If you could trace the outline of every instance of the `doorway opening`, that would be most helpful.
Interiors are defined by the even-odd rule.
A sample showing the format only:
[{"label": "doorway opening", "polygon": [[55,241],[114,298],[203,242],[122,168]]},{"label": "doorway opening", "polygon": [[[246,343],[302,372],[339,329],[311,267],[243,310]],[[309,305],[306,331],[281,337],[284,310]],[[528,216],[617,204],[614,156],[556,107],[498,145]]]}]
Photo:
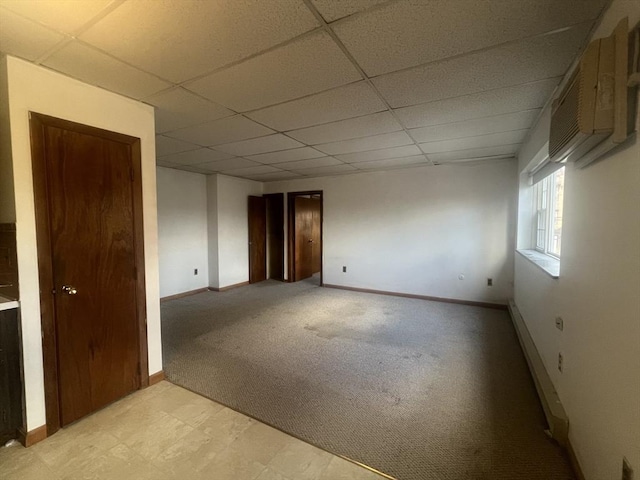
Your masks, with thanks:
[{"label": "doorway opening", "polygon": [[305,192],[289,192],[287,200],[288,214],[288,281],[293,282],[304,280],[323,286],[322,268],[323,242],[323,191],[307,191]]},{"label": "doorway opening", "polygon": [[284,281],[284,193],[274,193],[261,196],[248,196],[249,265],[249,283],[257,283],[269,279]]}]

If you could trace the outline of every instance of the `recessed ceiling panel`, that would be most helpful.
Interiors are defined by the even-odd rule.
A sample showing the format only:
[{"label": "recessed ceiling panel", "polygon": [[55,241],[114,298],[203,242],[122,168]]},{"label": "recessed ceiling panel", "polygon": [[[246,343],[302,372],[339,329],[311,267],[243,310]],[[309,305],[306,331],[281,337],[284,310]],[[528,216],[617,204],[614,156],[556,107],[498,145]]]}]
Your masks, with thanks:
[{"label": "recessed ceiling panel", "polygon": [[241,156],[272,152],[300,147],[305,145],[282,134],[271,135],[233,143],[218,145],[215,148],[220,151],[226,152],[234,155]]},{"label": "recessed ceiling panel", "polygon": [[37,59],[60,42],[66,38],[63,35],[53,31],[34,22],[23,18],[16,14],[10,11],[0,7],[0,52],[27,59],[32,61]]},{"label": "recessed ceiling panel", "polygon": [[411,136],[418,142],[428,142],[484,135],[520,129],[528,129],[540,113],[540,109],[520,112],[476,119],[453,123],[419,128],[410,131]]},{"label": "recessed ceiling panel", "polygon": [[211,122],[178,130],[167,132],[166,135],[194,143],[204,146],[209,146],[234,142],[247,139],[271,134],[276,132],[248,119],[241,115],[236,115]]},{"label": "recessed ceiling panel", "polygon": [[444,124],[525,110],[535,109],[543,107],[561,78],[559,77],[551,79],[512,87],[508,87],[449,99],[402,108],[394,110],[395,114],[407,128]]},{"label": "recessed ceiling panel", "polygon": [[144,99],[145,102],[155,106],[156,132],[161,133],[216,120],[222,118],[233,115],[234,112],[198,96],[181,88],[177,87]]},{"label": "recessed ceiling panel", "polygon": [[381,149],[412,144],[413,140],[403,131],[361,138],[317,145],[315,148],[330,155],[343,154]]},{"label": "recessed ceiling panel", "polygon": [[308,168],[296,170],[293,171],[302,175],[310,176],[319,175],[327,175],[343,173],[357,171],[353,166],[344,164],[343,164],[329,166]]},{"label": "recessed ceiling panel", "polygon": [[152,75],[141,71],[90,47],[75,41],[66,45],[44,61],[44,65],[87,83],[98,86],[123,95],[138,99],[153,94],[170,86],[170,84]]},{"label": "recessed ceiling panel", "polygon": [[326,156],[326,154],[311,147],[304,147],[302,148],[298,148],[274,152],[248,156],[246,157],[250,159],[262,163],[269,164],[278,163],[315,158]]},{"label": "recessed ceiling panel", "polygon": [[342,162],[332,157],[320,157],[320,158],[297,161],[277,164],[276,167],[286,170],[295,170],[299,169],[317,167],[321,167],[341,164]]},{"label": "recessed ceiling panel", "polygon": [[384,103],[367,83],[363,82],[355,83],[310,96],[245,114],[249,117],[272,128],[282,131],[286,131],[345,119],[383,111],[386,107]]},{"label": "recessed ceiling panel", "polygon": [[232,176],[246,177],[252,175],[257,175],[271,173],[282,172],[282,170],[273,167],[268,165],[258,165],[256,166],[224,170],[221,173]]},{"label": "recessed ceiling panel", "polygon": [[210,162],[232,158],[233,156],[227,153],[219,152],[206,148],[199,148],[201,149],[177,153],[161,157],[163,162],[170,162],[177,165],[190,165]]},{"label": "recessed ceiling panel", "polygon": [[487,158],[507,158],[515,155],[521,144],[514,144],[512,145],[505,145],[471,149],[429,154],[427,156],[431,161],[440,163],[441,162],[453,161],[466,159],[471,160]]},{"label": "recessed ceiling panel", "polygon": [[302,1],[294,0],[263,1],[227,0],[189,2],[179,1],[137,0],[124,3],[81,35],[80,38],[130,63],[174,82],[182,82],[242,59],[295,37],[318,26],[318,22]]},{"label": "recessed ceiling panel", "polygon": [[413,145],[408,145],[399,147],[391,148],[340,155],[336,155],[336,158],[345,163],[351,163],[367,161],[405,157],[419,155],[423,153],[417,146],[412,144]]},{"label": "recessed ceiling panel", "polygon": [[369,76],[375,76],[484,48],[551,31],[596,18],[608,0],[589,0],[577,2],[552,0],[531,0],[527,1],[499,0],[484,1],[468,0],[424,1],[406,0],[389,4],[338,22],[332,28]]},{"label": "recessed ceiling panel", "polygon": [[208,163],[198,164],[197,166],[201,168],[206,169],[211,172],[219,172],[227,170],[260,166],[261,165],[256,162],[242,158],[237,157]]},{"label": "recessed ceiling panel", "polygon": [[196,150],[200,148],[199,146],[191,143],[160,135],[156,135],[156,156],[159,157],[192,150]]},{"label": "recessed ceiling panel", "polygon": [[360,162],[353,165],[358,169],[365,170],[382,169],[413,165],[425,164],[430,165],[430,163],[424,155],[416,155],[407,157],[399,158],[376,160],[374,161]]},{"label": "recessed ceiling panel", "polygon": [[242,112],[257,109],[336,87],[358,80],[361,76],[349,60],[326,32],[319,32],[300,38],[293,42],[188,84],[187,88],[235,111]]},{"label": "recessed ceiling panel", "polygon": [[311,0],[322,16],[327,22],[332,22],[340,18],[351,15],[379,4],[383,3],[388,0]]},{"label": "recessed ceiling panel", "polygon": [[389,111],[374,114],[306,128],[287,132],[288,135],[307,144],[313,145],[318,144],[386,133],[402,130],[402,127]]},{"label": "recessed ceiling panel", "polygon": [[439,141],[419,144],[420,148],[428,155],[432,153],[439,153],[459,150],[463,150],[521,143],[528,132],[528,129],[479,136]]},{"label": "recessed ceiling panel", "polygon": [[380,92],[394,108],[444,99],[504,87],[517,85],[563,75],[579,51],[588,33],[590,25],[582,25],[558,33],[527,39],[522,41],[396,73],[385,75],[372,80]]},{"label": "recessed ceiling panel", "polygon": [[290,179],[303,177],[300,174],[286,171],[282,171],[280,172],[268,173],[266,174],[248,175],[244,178],[248,178],[257,181],[265,182],[270,181],[288,180]]}]

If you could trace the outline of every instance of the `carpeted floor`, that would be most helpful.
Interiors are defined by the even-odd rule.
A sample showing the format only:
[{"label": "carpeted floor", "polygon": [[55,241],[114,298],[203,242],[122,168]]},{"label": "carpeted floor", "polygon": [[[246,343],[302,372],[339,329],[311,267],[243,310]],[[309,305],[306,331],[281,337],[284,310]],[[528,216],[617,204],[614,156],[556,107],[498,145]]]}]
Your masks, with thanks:
[{"label": "carpeted floor", "polygon": [[401,480],[463,479],[554,480],[574,478],[561,450],[544,436],[544,416],[507,311],[321,288],[308,281],[289,284],[269,281],[221,293],[209,292],[162,303],[162,319],[165,372],[169,380],[265,422],[331,452],[351,458]]}]

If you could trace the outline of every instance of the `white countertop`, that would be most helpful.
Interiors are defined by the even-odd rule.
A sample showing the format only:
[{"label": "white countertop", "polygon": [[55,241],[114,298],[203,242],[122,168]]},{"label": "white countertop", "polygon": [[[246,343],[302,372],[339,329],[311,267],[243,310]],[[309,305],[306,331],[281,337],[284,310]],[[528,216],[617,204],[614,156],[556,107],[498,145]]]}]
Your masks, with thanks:
[{"label": "white countertop", "polygon": [[0,311],[17,308],[19,307],[19,301],[15,300],[11,300],[4,297],[0,296]]}]

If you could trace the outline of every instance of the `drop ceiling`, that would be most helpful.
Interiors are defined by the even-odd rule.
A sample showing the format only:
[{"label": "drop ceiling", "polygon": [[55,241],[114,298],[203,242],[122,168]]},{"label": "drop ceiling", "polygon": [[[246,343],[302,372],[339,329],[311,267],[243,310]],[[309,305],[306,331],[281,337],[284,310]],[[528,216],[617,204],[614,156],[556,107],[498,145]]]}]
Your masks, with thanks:
[{"label": "drop ceiling", "polygon": [[219,173],[261,181],[300,178],[514,157],[553,90],[584,45],[607,0],[215,0],[0,0],[0,50],[156,107],[157,165],[204,174]]}]

